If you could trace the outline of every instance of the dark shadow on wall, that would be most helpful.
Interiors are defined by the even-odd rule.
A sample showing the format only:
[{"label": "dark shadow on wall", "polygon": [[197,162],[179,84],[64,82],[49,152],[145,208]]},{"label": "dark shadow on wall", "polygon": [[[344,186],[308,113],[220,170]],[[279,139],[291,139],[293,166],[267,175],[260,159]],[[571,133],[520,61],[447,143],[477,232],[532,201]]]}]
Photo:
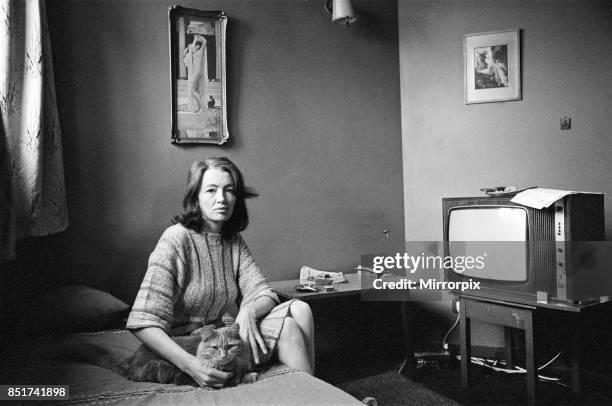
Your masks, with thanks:
[{"label": "dark shadow on wall", "polygon": [[[130,38],[122,27],[121,16],[115,18],[117,24],[103,31],[87,29],[89,22],[101,19],[111,19],[118,11],[107,4],[75,1],[59,1],[49,5],[47,12],[53,53],[58,109],[62,131],[64,164],[70,227],[64,233],[44,239],[27,241],[21,250],[36,249],[45,253],[54,250],[58,257],[49,260],[55,264],[54,275],[47,281],[60,280],[59,286],[82,284],[99,288],[110,293],[121,283],[121,276],[108,270],[125,270],[117,245],[126,250],[134,243],[116,232],[120,207],[115,197],[125,185],[117,179],[130,177],[129,169],[118,177],[117,168],[110,167],[112,160],[108,157],[117,157],[124,153],[122,139],[132,136],[130,128],[119,128],[115,115],[119,108],[109,96],[111,88],[122,78],[135,77],[129,72],[116,72],[129,65],[116,60],[118,55],[138,57],[137,51],[146,41],[146,32],[141,32],[142,38]],[[146,116],[145,96],[134,94],[128,96],[127,89],[135,84],[124,82],[121,102],[128,106],[123,114],[137,118]],[[74,30],[64,28],[68,21]],[[52,271],[41,270],[44,276]],[[37,264],[27,263],[29,269]],[[43,265],[43,260],[37,260],[38,265]],[[72,34],[79,31],[78,38]],[[125,5],[129,8],[138,5]]]}]

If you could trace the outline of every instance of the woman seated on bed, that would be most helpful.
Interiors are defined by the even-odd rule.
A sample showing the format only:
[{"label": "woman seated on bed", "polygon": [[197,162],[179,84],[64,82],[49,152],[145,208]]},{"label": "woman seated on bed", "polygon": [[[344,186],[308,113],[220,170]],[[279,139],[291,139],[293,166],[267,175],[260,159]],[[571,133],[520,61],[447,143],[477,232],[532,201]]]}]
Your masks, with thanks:
[{"label": "woman seated on bed", "polygon": [[147,271],[128,319],[127,326],[145,345],[189,375],[202,387],[223,387],[230,374],[208,367],[197,358],[183,350],[168,336],[188,334],[204,325],[217,324],[232,303],[241,306],[235,319],[240,326],[240,338],[252,354],[256,364],[268,363],[274,353],[287,366],[313,374],[314,362],[313,321],[309,306],[301,301],[292,301],[281,304],[254,261],[245,242],[239,234],[249,224],[245,199],[257,195],[245,187],[241,172],[229,159],[221,157],[195,162],[191,167],[184,195],[182,213],[175,217],[176,224],[166,229],[150,257]]}]

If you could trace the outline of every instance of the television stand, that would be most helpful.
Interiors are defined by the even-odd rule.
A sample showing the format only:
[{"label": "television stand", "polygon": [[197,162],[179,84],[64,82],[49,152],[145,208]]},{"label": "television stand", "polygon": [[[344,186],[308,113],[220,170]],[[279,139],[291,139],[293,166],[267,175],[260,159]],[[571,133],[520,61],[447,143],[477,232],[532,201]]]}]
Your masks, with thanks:
[{"label": "television stand", "polygon": [[513,351],[513,329],[525,330],[525,362],[528,405],[535,405],[537,398],[538,371],[535,363],[534,332],[534,324],[543,314],[548,319],[562,319],[566,329],[570,334],[569,346],[570,350],[572,390],[575,396],[579,397],[581,393],[581,360],[583,344],[592,325],[605,314],[610,315],[612,308],[612,302],[600,302],[582,305],[567,303],[540,303],[535,300],[518,303],[473,295],[452,292],[460,301],[460,342],[461,364],[461,384],[464,389],[468,389],[470,378],[471,350],[470,323],[471,319],[479,320],[488,323],[505,326],[505,342],[506,362],[508,366],[512,366],[514,362]]}]

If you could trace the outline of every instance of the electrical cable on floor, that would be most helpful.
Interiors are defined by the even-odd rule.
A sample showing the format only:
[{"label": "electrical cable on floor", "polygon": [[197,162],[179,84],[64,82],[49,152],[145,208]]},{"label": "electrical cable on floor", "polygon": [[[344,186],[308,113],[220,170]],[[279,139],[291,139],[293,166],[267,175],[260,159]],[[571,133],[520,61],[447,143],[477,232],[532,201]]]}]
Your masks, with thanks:
[{"label": "electrical cable on floor", "polygon": [[549,365],[553,362],[560,356],[562,352],[560,352],[548,362],[545,364],[539,367],[538,370],[541,370]]},{"label": "electrical cable on floor", "polygon": [[[537,368],[538,371],[542,370],[553,362],[560,356],[562,352],[560,352],[556,355],[549,361],[543,365]],[[559,378],[553,378],[541,375],[538,375],[538,378],[542,380],[557,381],[559,381]],[[521,371],[526,372],[526,369],[516,366],[514,367]]]},{"label": "electrical cable on floor", "polygon": [[[495,371],[509,373],[509,374],[516,373],[522,374],[523,373],[527,373],[525,369],[517,366],[512,370],[495,366],[500,361],[494,360],[490,360],[476,357],[472,357],[472,363],[486,367],[494,370]],[[567,384],[562,382],[559,378],[554,378],[545,376],[538,374],[539,380],[546,382],[550,382],[561,386],[567,388],[572,389],[572,385]],[[560,352],[549,361],[543,365],[537,368],[538,371],[546,367],[556,360],[560,356],[562,352]],[[591,392],[590,395],[608,401],[612,400],[611,399],[599,393],[595,392]],[[487,361],[493,361],[493,365],[488,364]],[[456,358],[460,360],[459,354]]]},{"label": "electrical cable on floor", "polygon": [[[502,372],[511,374],[516,373],[526,373],[526,369],[518,366],[514,366],[514,369],[503,368],[495,366],[497,363],[497,361],[483,358],[475,357],[471,357],[471,362],[477,365],[486,367],[493,370],[497,372]],[[559,353],[549,361],[536,369],[539,371],[551,364],[555,360],[560,356],[562,352]],[[551,377],[546,376],[538,374],[538,378],[542,380],[549,381],[559,381],[559,378]],[[459,354],[456,358],[460,360],[461,356]]]},{"label": "electrical cable on floor", "polygon": [[399,374],[402,374],[403,369],[405,368],[408,361],[408,358],[404,358],[403,362],[401,364],[397,370],[396,372]]},{"label": "electrical cable on floor", "polygon": [[[486,367],[498,372],[511,373],[526,373],[526,369],[514,365],[514,369],[503,368],[497,367],[497,360],[492,360],[483,358],[471,357],[471,363]],[[460,315],[459,313],[455,322],[447,332],[444,337],[442,343],[443,349],[447,351],[448,345],[446,341],[451,332],[455,329],[458,324],[460,320]],[[538,371],[542,370],[556,360],[560,356],[562,352],[560,352],[556,355],[549,361],[543,365],[537,368]],[[548,377],[543,375],[538,374],[538,378],[542,380],[555,381],[559,381],[559,378],[552,377]],[[455,358],[460,359],[460,354]]]},{"label": "electrical cable on floor", "polygon": [[[510,374],[517,373],[521,374],[526,373],[526,369],[516,366],[512,369],[497,367],[498,360],[494,360],[475,357],[471,357],[471,363],[489,368],[497,372],[502,372]],[[447,351],[448,347],[447,340],[452,331],[456,328],[460,320],[460,315],[459,313],[454,323],[446,333],[443,338],[442,343],[443,350]],[[560,378],[550,377],[538,374],[538,379],[544,381],[552,382],[564,387],[571,388],[571,385],[561,382]],[[545,368],[555,361],[563,352],[558,352],[551,360],[536,369],[539,371]],[[608,400],[610,400],[604,396],[595,393],[597,397]],[[400,367],[400,371],[405,365],[406,359]],[[461,355],[455,355],[457,360],[461,359]]]}]

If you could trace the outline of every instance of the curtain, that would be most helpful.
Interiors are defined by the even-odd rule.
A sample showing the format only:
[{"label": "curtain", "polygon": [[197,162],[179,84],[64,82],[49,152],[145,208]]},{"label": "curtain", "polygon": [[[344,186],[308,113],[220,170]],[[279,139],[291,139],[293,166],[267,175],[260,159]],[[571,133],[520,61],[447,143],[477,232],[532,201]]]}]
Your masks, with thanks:
[{"label": "curtain", "polygon": [[0,0],[0,176],[0,241],[2,245],[0,261],[14,258],[15,240],[26,236],[42,236],[65,230],[68,225],[61,138],[56,102],[49,34],[46,17],[44,0]]}]

